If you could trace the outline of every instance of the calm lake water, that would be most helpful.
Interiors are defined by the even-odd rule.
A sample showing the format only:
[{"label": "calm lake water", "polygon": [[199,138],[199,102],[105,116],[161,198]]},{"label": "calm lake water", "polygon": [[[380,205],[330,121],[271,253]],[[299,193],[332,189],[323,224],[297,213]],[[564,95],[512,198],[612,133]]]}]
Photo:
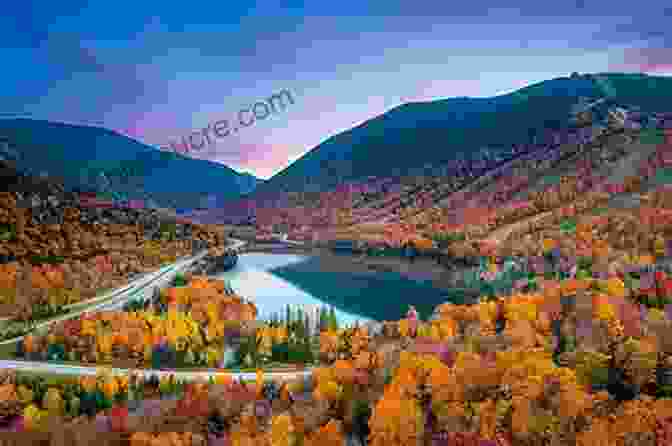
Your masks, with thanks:
[{"label": "calm lake water", "polygon": [[289,254],[247,253],[240,256],[238,264],[233,270],[220,274],[216,277],[228,280],[233,289],[242,296],[251,300],[257,305],[261,318],[267,317],[274,312],[283,312],[286,304],[328,304],[335,308],[339,320],[346,324],[359,320],[395,320],[404,316],[409,304],[414,304],[422,317],[428,317],[435,306],[448,300],[457,301],[460,297],[432,287],[428,281],[408,279],[397,273],[362,271],[364,272],[338,272],[321,270],[315,258]]}]

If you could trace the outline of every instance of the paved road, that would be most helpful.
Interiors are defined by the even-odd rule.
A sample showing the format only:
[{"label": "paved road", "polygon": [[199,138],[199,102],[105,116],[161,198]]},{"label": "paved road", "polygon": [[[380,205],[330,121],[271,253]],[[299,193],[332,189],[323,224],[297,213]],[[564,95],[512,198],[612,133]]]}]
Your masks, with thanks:
[{"label": "paved road", "polygon": [[[60,320],[75,318],[84,311],[91,312],[120,309],[132,297],[150,298],[155,286],[164,286],[172,281],[177,272],[186,268],[206,255],[207,251],[194,256],[188,258],[136,280],[132,285],[124,287],[117,297],[112,300],[85,309],[75,314],[70,314],[56,320],[47,322],[37,327],[45,327]],[[11,360],[0,360],[0,369],[13,369],[19,371],[37,372],[76,376],[89,375],[95,375],[99,369],[98,367],[58,364],[46,362],[42,362]],[[158,375],[159,376],[172,374],[181,379],[198,379],[207,378],[225,373],[236,379],[251,380],[256,379],[256,373],[229,373],[216,369],[211,369],[199,371],[179,371],[144,369],[132,369],[139,374],[146,376]],[[268,379],[291,379],[299,377],[307,378],[312,376],[312,369],[302,371],[288,372],[267,372],[263,375]],[[113,374],[128,374],[130,369],[111,368]],[[234,250],[247,243],[236,239],[234,243]],[[17,341],[23,337],[0,342],[1,345]]]},{"label": "paved road", "polygon": [[[98,303],[84,306],[77,311],[37,324],[35,330],[44,329],[58,322],[76,318],[85,312],[92,313],[117,309],[121,309],[129,299],[143,296],[145,297],[150,296],[155,286],[165,286],[172,281],[177,273],[186,269],[193,263],[204,257],[208,251],[204,251],[194,256],[191,256],[153,272],[143,276],[118,290],[113,291],[93,300]],[[0,345],[13,343],[23,339],[23,336],[12,339],[1,341]]]},{"label": "paved road", "polygon": [[277,238],[277,240],[271,240],[274,242],[284,243],[292,245],[304,245],[304,243],[302,242],[284,238],[284,235],[281,233],[272,233],[271,236]]},{"label": "paved road", "polygon": [[[0,369],[13,369],[18,371],[39,372],[73,376],[95,375],[101,369],[100,367],[69,365],[42,362],[7,360],[2,360],[0,363]],[[244,372],[240,373],[224,372],[220,369],[211,369],[195,371],[180,371],[145,369],[132,369],[110,368],[111,373],[117,375],[126,375],[132,371],[144,376],[151,376],[156,375],[161,376],[174,375],[178,378],[190,380],[191,379],[208,378],[212,376],[221,375],[225,374],[237,379],[250,380],[256,379],[256,373]],[[265,372],[264,376],[270,379],[289,379],[299,377],[308,377],[312,375],[312,369],[289,372]]]},{"label": "paved road", "polygon": [[[125,294],[123,298],[115,299],[110,302],[106,302],[96,307],[93,311],[104,311],[121,310],[125,304],[131,299],[137,299],[144,301],[151,299],[155,288],[157,287],[161,289],[170,286],[175,277],[178,273],[187,269],[193,264],[205,256],[208,252],[204,252],[196,256],[194,256],[172,265],[166,273],[156,277],[145,285],[136,287]],[[92,312],[89,308],[88,312]]]},{"label": "paved road", "polygon": [[[140,296],[149,299],[155,286],[164,286],[173,280],[178,271],[186,268],[206,255],[207,251],[183,260],[137,280],[131,287],[124,287],[122,292],[110,302],[108,301],[95,306],[86,308],[86,312],[91,312],[120,309],[131,298]],[[99,369],[98,367],[58,364],[46,362],[7,360],[0,360],[0,369],[13,369],[19,371],[37,372],[76,376],[89,375],[95,375]],[[251,380],[256,379],[256,373],[229,373],[216,369],[211,369],[199,371],[179,371],[144,369],[132,369],[139,374],[146,376],[158,375],[159,376],[172,374],[179,378],[186,379],[192,379],[207,378],[225,373],[236,379]],[[269,379],[291,379],[299,377],[307,378],[312,376],[312,369],[302,371],[288,372],[267,372],[263,375]],[[65,316],[54,321],[50,321],[40,325],[39,327],[44,327],[59,320],[69,319],[79,316],[84,310],[78,313]],[[113,374],[128,374],[130,369],[111,368]],[[247,243],[236,239],[234,243],[234,248],[239,248]],[[0,344],[5,344],[17,341],[23,337],[1,342]]]},{"label": "paved road", "polygon": [[229,239],[233,241],[234,242],[230,245],[226,246],[226,248],[232,251],[239,251],[240,249],[241,248],[247,244],[247,241],[245,241],[237,239]]}]

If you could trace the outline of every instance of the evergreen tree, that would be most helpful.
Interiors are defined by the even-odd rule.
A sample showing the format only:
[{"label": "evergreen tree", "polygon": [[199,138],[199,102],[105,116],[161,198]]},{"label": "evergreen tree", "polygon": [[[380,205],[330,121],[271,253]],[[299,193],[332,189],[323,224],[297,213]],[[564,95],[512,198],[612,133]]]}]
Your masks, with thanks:
[{"label": "evergreen tree", "polygon": [[301,344],[302,351],[303,355],[302,354],[304,363],[308,363],[314,361],[311,343],[310,339],[306,337]]},{"label": "evergreen tree", "polygon": [[237,353],[237,362],[242,365],[244,364],[246,356],[249,354],[253,361],[258,355],[258,346],[256,336],[248,336],[242,344]]},{"label": "evergreen tree", "polygon": [[331,330],[338,330],[338,322],[336,316],[334,307],[330,307],[329,318],[329,325]]},{"label": "evergreen tree", "polygon": [[305,323],[304,322],[304,312],[301,306],[297,307],[295,320],[301,324]]},{"label": "evergreen tree", "polygon": [[325,329],[330,329],[332,328],[330,316],[329,308],[325,308],[324,315],[324,319]]},{"label": "evergreen tree", "polygon": [[289,304],[287,304],[286,309],[286,313],[285,322],[288,327],[291,323],[292,317],[292,313],[291,308]]},{"label": "evergreen tree", "polygon": [[310,324],[310,320],[307,314],[305,314],[304,319],[304,329],[305,327],[304,334],[304,338],[309,339],[312,335],[312,327]]},{"label": "evergreen tree", "polygon": [[305,321],[303,317],[300,317],[300,315],[297,311],[297,316],[295,326],[295,332],[297,339],[298,342],[302,342],[306,335],[307,328],[305,325]]},{"label": "evergreen tree", "polygon": [[319,323],[320,331],[324,331],[329,327],[328,320],[328,310],[326,306],[324,306],[320,309],[319,318]]}]

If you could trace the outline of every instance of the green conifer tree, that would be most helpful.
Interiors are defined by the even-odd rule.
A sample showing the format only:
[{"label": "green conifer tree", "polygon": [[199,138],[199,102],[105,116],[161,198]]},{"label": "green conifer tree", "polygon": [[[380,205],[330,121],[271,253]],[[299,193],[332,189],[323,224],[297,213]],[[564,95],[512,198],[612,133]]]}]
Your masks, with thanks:
[{"label": "green conifer tree", "polygon": [[324,319],[323,315],[322,308],[318,308],[317,312],[316,313],[317,323],[317,327],[318,331],[321,331],[323,326],[323,319]]},{"label": "green conifer tree", "polygon": [[298,306],[296,312],[296,320],[299,321],[303,322],[304,318],[304,312],[302,308],[302,307]]},{"label": "green conifer tree", "polygon": [[338,323],[334,307],[330,307],[329,318],[329,325],[331,330],[338,330]]},{"label": "green conifer tree", "polygon": [[324,331],[325,330],[329,327],[328,318],[328,309],[326,306],[322,306],[319,312],[319,325],[320,331]]},{"label": "green conifer tree", "polygon": [[308,314],[304,315],[304,338],[308,341],[310,341],[311,333],[310,318],[309,320]]},{"label": "green conifer tree", "polygon": [[298,314],[297,315],[297,319],[295,325],[295,333],[297,340],[297,342],[302,342],[306,335],[307,328],[305,325],[305,320],[303,316],[302,317],[300,313]]}]

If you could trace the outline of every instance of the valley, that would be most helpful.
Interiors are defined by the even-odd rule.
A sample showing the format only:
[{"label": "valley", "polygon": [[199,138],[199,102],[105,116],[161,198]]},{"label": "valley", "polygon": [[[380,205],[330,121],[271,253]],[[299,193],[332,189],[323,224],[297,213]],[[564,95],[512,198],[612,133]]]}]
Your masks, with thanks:
[{"label": "valley", "polygon": [[[62,142],[66,133],[76,141],[105,131],[34,121],[2,121],[23,158],[2,163],[8,190],[0,195],[0,294],[5,325],[0,324],[0,416],[9,431],[44,434],[46,444],[63,437],[83,446],[84,432],[100,430],[126,445],[257,445],[534,445],[595,444],[606,436],[625,444],[665,445],[669,443],[672,377],[672,190],[667,186],[672,150],[672,81],[667,77],[603,72],[551,79],[493,98],[456,98],[405,104],[328,139],[269,179],[241,191],[241,174],[221,164],[167,156],[110,132],[104,145],[138,155],[137,163],[150,169],[133,188],[163,201],[162,206],[135,206],[83,189],[66,167],[53,168],[54,177],[29,175],[20,165],[42,169],[30,148],[41,143],[34,129],[47,129]],[[173,197],[165,182],[183,171],[191,192]],[[84,156],[63,141],[58,161]],[[105,192],[121,193],[123,188],[111,181]],[[199,195],[216,197],[203,207]]]}]

